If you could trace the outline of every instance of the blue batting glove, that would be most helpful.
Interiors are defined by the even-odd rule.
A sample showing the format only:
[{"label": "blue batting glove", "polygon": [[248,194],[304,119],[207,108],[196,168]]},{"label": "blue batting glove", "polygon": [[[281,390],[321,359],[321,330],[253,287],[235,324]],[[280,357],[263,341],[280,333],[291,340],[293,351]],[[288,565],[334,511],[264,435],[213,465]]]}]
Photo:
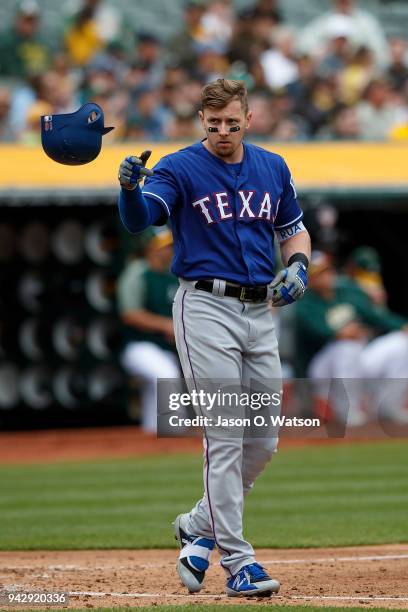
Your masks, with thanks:
[{"label": "blue batting glove", "polygon": [[268,288],[268,292],[271,297],[272,306],[279,307],[284,306],[292,303],[300,299],[306,291],[308,282],[308,278],[306,266],[302,263],[298,261],[292,264],[278,273],[274,279],[270,284]]},{"label": "blue batting glove", "polygon": [[121,187],[130,190],[135,189],[138,183],[146,176],[152,176],[153,171],[145,167],[145,165],[151,154],[151,151],[145,151],[141,154],[140,158],[135,156],[129,156],[124,159],[120,165],[119,170],[118,177]]}]

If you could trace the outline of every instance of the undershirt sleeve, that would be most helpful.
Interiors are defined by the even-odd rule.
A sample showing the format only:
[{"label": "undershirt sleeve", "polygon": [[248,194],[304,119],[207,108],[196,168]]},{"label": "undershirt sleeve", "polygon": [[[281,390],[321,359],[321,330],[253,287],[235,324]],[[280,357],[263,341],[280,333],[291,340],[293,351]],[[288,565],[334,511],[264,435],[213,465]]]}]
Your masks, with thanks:
[{"label": "undershirt sleeve", "polygon": [[161,225],[165,224],[167,220],[167,216],[161,204],[155,199],[143,194],[138,184],[134,190],[121,189],[118,201],[119,212],[122,223],[127,230],[133,234],[141,232],[151,225]]}]

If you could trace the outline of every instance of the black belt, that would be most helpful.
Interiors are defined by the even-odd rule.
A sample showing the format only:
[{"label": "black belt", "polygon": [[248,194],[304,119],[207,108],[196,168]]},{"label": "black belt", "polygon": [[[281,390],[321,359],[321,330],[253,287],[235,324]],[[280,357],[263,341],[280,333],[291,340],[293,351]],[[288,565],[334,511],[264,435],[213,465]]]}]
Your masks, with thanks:
[{"label": "black belt", "polygon": [[[244,302],[261,302],[265,300],[267,296],[267,285],[257,286],[241,286],[227,282],[226,283],[224,295],[228,297],[234,297]],[[214,281],[210,280],[200,280],[195,283],[195,288],[201,290],[211,293],[213,292]]]}]

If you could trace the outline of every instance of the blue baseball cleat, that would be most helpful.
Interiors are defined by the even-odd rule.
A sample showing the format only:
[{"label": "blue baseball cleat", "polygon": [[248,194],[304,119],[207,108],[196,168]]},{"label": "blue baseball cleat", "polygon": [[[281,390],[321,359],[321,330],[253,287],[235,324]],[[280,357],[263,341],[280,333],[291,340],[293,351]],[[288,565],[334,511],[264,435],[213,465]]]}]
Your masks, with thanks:
[{"label": "blue baseball cleat", "polygon": [[187,513],[178,515],[174,523],[175,537],[179,542],[181,550],[177,564],[177,570],[182,584],[192,593],[200,591],[203,585],[205,573],[209,566],[209,561],[211,553],[215,546],[215,540],[201,536],[192,535],[186,531],[185,523],[189,515]]},{"label": "blue baseball cleat", "polygon": [[246,596],[259,596],[266,597],[278,592],[281,584],[276,580],[272,579],[266,572],[262,566],[257,563],[253,563],[242,567],[238,573],[227,581],[226,590],[227,595],[231,597]]}]

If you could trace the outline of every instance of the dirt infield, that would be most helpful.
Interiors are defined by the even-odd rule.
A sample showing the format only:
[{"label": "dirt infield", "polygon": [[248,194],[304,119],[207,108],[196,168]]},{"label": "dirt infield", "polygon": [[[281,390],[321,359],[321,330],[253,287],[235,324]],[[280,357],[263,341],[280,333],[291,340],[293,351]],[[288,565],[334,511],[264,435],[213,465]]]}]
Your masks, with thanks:
[{"label": "dirt infield", "polygon": [[37,462],[45,463],[57,461],[104,459],[124,457],[156,455],[160,454],[201,452],[202,448],[201,438],[167,438],[157,439],[156,435],[143,433],[138,427],[131,426],[118,427],[52,430],[20,432],[0,432],[0,464],[25,463]]},{"label": "dirt infield", "polygon": [[[148,550],[144,551],[110,550],[109,551],[7,552],[0,553],[0,582],[4,589],[18,591],[63,591],[70,595],[70,608],[116,607],[167,604],[207,603],[210,610],[215,604],[248,602],[250,598],[234,599],[225,597],[223,571],[215,560],[208,572],[204,589],[197,595],[188,595],[179,582],[175,567],[177,552],[173,550]],[[256,557],[282,584],[280,595],[271,600],[283,604],[312,604],[327,607],[340,607],[361,606],[365,608],[385,607],[408,609],[407,577],[408,573],[408,547],[399,545],[327,549],[259,550]]]},{"label": "dirt infield", "polygon": [[[118,427],[48,430],[22,432],[0,432],[0,464],[43,463],[58,461],[102,459],[175,453],[202,452],[202,441],[199,431],[196,438],[158,438],[154,435],[143,433],[137,426],[121,426]],[[387,435],[376,425],[370,425],[349,430],[346,438],[328,438],[322,430],[321,437],[307,438],[307,431],[304,438],[300,433],[296,439],[281,437],[279,448],[321,444],[342,444],[350,442],[391,441],[389,439],[408,438],[408,426],[395,426],[388,428]]]}]

